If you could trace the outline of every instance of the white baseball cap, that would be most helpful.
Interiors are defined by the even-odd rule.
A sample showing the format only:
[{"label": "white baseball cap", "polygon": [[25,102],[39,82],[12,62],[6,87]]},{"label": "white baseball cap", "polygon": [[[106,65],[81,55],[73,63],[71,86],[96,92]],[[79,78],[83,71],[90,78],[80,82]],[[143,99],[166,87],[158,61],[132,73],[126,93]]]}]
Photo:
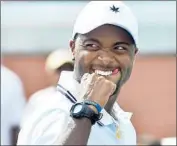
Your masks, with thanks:
[{"label": "white baseball cap", "polygon": [[66,63],[73,64],[72,59],[72,57],[71,52],[70,52],[66,49],[58,49],[54,51],[49,54],[46,59],[45,66],[46,71],[54,71],[59,68]]},{"label": "white baseball cap", "polygon": [[111,24],[117,26],[118,26],[124,29],[128,32],[130,33],[136,44],[137,46],[138,42],[138,23],[134,15],[128,6],[126,6],[123,2],[119,1],[91,1],[84,7],[76,19],[73,31],[72,38],[73,39],[77,33],[82,34],[88,33],[96,28],[105,24]]}]

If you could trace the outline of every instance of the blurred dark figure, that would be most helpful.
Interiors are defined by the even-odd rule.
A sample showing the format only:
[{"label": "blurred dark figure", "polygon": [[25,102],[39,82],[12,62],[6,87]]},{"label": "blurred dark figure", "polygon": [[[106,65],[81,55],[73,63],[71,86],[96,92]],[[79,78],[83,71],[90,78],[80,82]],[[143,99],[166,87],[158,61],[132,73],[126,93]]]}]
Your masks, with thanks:
[{"label": "blurred dark figure", "polygon": [[160,145],[160,146],[167,145],[176,145],[176,137],[166,137],[168,138],[163,138],[159,140],[156,140],[150,143],[149,146]]},{"label": "blurred dark figure", "polygon": [[151,146],[158,145],[156,146],[160,145],[158,146],[167,145],[176,145],[176,137],[168,137],[160,139],[158,139],[151,135],[141,135],[139,138],[138,146],[139,145],[144,145]]},{"label": "blurred dark figure", "polygon": [[161,144],[160,140],[157,140],[152,142],[148,145],[151,146],[161,146]]}]

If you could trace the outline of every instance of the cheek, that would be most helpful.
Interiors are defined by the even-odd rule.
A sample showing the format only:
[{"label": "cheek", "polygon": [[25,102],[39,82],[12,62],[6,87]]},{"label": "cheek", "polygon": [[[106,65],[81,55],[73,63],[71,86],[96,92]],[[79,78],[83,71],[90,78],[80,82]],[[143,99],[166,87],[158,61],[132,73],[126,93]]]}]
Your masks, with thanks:
[{"label": "cheek", "polygon": [[133,63],[133,61],[131,60],[133,60],[130,56],[126,55],[123,56],[119,58],[119,59],[121,67],[123,70],[127,70],[129,67],[130,69]]},{"label": "cheek", "polygon": [[128,80],[131,74],[133,65],[133,58],[131,58],[131,57],[127,55],[128,56],[123,56],[123,57],[118,60],[120,60],[120,64],[122,69],[122,81],[125,82]]},{"label": "cheek", "polygon": [[80,82],[81,79],[84,74],[89,72],[89,71],[91,67],[92,61],[94,60],[94,56],[96,56],[90,52],[83,50],[78,51],[75,55],[75,58],[74,69],[76,80]]},{"label": "cheek", "polygon": [[78,68],[83,68],[84,71],[88,71],[90,69],[92,62],[95,58],[96,54],[95,56],[95,53],[86,51],[84,50],[82,50],[78,52],[77,55],[76,59],[78,66],[81,66]]}]

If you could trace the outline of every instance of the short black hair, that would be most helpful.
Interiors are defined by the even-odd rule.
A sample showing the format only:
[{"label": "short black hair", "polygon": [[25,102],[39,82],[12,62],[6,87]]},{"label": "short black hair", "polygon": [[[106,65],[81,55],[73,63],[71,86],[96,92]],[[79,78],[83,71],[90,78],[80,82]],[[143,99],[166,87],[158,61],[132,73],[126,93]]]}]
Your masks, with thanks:
[{"label": "short black hair", "polygon": [[[135,45],[136,46],[135,40],[134,39],[132,35],[125,29],[121,27],[120,28],[122,29],[127,33],[131,41],[131,43]],[[79,33],[76,33],[73,38],[73,42],[74,40],[75,42],[80,35]],[[109,25],[111,25],[110,23]]]},{"label": "short black hair", "polygon": [[74,67],[74,64],[70,62],[67,62],[65,63],[58,68],[57,67],[56,72],[60,73],[62,71],[73,71]]},{"label": "short black hair", "polygon": [[76,41],[77,37],[78,39],[79,33],[76,33],[73,38],[74,41]]}]

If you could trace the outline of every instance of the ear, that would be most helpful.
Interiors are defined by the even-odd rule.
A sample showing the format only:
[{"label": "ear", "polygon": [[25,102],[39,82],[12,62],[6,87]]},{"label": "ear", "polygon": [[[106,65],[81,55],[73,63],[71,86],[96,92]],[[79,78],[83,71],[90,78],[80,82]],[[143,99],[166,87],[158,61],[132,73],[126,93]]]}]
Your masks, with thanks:
[{"label": "ear", "polygon": [[72,54],[74,60],[75,57],[75,41],[74,40],[70,40],[69,44]]},{"label": "ear", "polygon": [[137,48],[135,48],[135,53],[134,51],[135,54],[133,62],[133,66],[134,65],[136,58],[137,53],[138,54],[139,49]]},{"label": "ear", "polygon": [[138,48],[135,48],[135,54],[136,56],[139,50]]}]

